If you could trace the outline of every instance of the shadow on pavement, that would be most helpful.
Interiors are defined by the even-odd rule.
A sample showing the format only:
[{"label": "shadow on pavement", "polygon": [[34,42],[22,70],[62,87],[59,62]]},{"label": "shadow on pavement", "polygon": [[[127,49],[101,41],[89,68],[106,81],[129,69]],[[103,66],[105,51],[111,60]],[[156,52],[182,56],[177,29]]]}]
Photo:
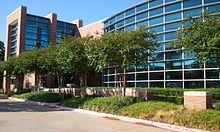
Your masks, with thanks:
[{"label": "shadow on pavement", "polygon": [[42,106],[33,104],[29,104],[22,102],[18,102],[10,100],[5,96],[4,95],[0,95],[0,113],[5,112],[46,112],[59,111],[63,111],[58,108],[54,108],[46,106]]}]

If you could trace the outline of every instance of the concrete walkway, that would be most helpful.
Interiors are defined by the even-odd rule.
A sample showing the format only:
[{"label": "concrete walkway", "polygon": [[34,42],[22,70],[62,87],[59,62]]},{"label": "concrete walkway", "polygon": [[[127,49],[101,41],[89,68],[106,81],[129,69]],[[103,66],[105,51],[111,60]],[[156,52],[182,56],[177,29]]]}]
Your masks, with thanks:
[{"label": "concrete walkway", "polygon": [[153,127],[144,125],[137,124],[133,124],[125,122],[114,120],[107,119],[71,111],[61,111],[55,108],[46,107],[42,106],[28,104],[20,102],[13,101],[8,99],[4,96],[0,94],[0,132],[171,132],[170,130],[166,130]]}]

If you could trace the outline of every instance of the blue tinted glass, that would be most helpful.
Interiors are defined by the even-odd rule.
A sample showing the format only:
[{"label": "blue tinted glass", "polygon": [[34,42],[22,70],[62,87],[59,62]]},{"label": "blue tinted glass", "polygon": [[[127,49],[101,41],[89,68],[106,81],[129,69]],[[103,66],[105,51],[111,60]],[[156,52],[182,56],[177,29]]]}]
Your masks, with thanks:
[{"label": "blue tinted glass", "polygon": [[32,45],[25,45],[25,50],[31,50],[36,47]]},{"label": "blue tinted glass", "polygon": [[177,0],[165,0],[165,4],[166,3],[172,2]]},{"label": "blue tinted glass", "polygon": [[127,24],[135,21],[135,16],[125,19],[125,24]]},{"label": "blue tinted glass", "polygon": [[184,68],[187,69],[199,68],[198,62],[197,62],[194,60],[185,60],[184,63]]},{"label": "blue tinted glass", "polygon": [[214,5],[205,7],[206,10],[210,12],[213,12],[220,11],[220,4],[216,4],[218,5]]},{"label": "blue tinted glass", "polygon": [[161,16],[162,17],[157,17],[149,20],[149,24],[150,26],[153,25],[161,23],[163,23],[163,17]]},{"label": "blue tinted glass", "polygon": [[173,13],[165,16],[165,22],[176,20],[181,19],[181,13],[179,12],[175,13]]},{"label": "blue tinted glass", "polygon": [[124,21],[119,21],[121,22],[116,23],[116,28],[120,27],[124,25]]},{"label": "blue tinted glass", "polygon": [[135,8],[133,8],[125,12],[125,16],[127,16],[131,15],[135,13]]},{"label": "blue tinted glass", "polygon": [[180,51],[170,51],[165,53],[165,58],[168,59],[182,59],[182,52]]},{"label": "blue tinted glass", "polygon": [[143,4],[139,6],[136,7],[136,11],[139,12],[148,8],[148,6],[146,2],[145,4]]},{"label": "blue tinted glass", "polygon": [[181,3],[179,2],[177,3],[165,6],[165,12],[167,12],[181,9]]},{"label": "blue tinted glass", "polygon": [[156,35],[156,40],[160,42],[163,41],[163,37],[164,39],[163,34],[159,34],[161,35]]},{"label": "blue tinted glass", "polygon": [[219,0],[204,0],[204,2],[205,4],[210,3],[216,2],[220,2]]},{"label": "blue tinted glass", "polygon": [[130,31],[135,29],[135,25],[133,24],[129,26],[127,26],[125,30]]},{"label": "blue tinted glass", "polygon": [[115,22],[115,17],[114,17],[110,19],[109,22],[110,24],[114,22]]},{"label": "blue tinted glass", "polygon": [[25,34],[26,38],[33,39],[37,39],[37,38],[36,34],[28,33]]},{"label": "blue tinted glass", "polygon": [[37,20],[37,17],[32,15],[27,14],[26,20],[35,21]]},{"label": "blue tinted glass", "polygon": [[138,28],[142,26],[148,26],[148,22],[146,21],[141,21],[143,22],[138,22],[137,25]]},{"label": "blue tinted glass", "polygon": [[148,13],[146,12],[139,14],[136,16],[136,20],[140,20],[148,17]]},{"label": "blue tinted glass", "polygon": [[166,31],[170,30],[174,30],[179,28],[180,26],[181,28],[181,22],[176,22],[174,23],[167,24],[165,25],[165,29]]},{"label": "blue tinted glass", "polygon": [[186,0],[184,1],[183,2],[183,6],[184,8],[191,7],[195,6],[200,5],[202,4],[202,0]]},{"label": "blue tinted glass", "polygon": [[201,15],[202,10],[200,9],[202,8],[196,8],[198,9],[193,9],[184,11],[183,13],[183,17],[186,18],[190,16],[192,17]]},{"label": "blue tinted glass", "polygon": [[34,45],[35,45],[36,41],[37,40],[26,39],[25,42],[25,44]]},{"label": "blue tinted glass", "polygon": [[162,7],[160,8],[154,9],[149,11],[149,15],[150,17],[156,15],[162,14],[163,12],[163,8]]},{"label": "blue tinted glass", "polygon": [[160,6],[159,5],[163,4],[163,0],[152,0],[154,1],[150,1],[149,4],[149,8],[156,6]]},{"label": "blue tinted glass", "polygon": [[26,32],[35,33],[37,33],[37,28],[33,27],[30,27],[26,26]]},{"label": "blue tinted glass", "polygon": [[37,24],[35,21],[26,21],[26,25],[29,26],[35,26],[36,28]]},{"label": "blue tinted glass", "polygon": [[163,25],[161,26],[157,26],[152,28],[154,32],[158,33],[159,32],[163,32]]},{"label": "blue tinted glass", "polygon": [[165,36],[165,40],[171,40],[176,39],[176,33],[174,32],[168,32],[170,33],[166,33]]},{"label": "blue tinted glass", "polygon": [[164,62],[154,62],[150,63],[149,67],[150,65],[150,70],[164,70]]},{"label": "blue tinted glass", "polygon": [[[163,60],[164,60],[164,53],[160,53],[162,52],[155,54],[151,57],[150,56],[150,60],[158,61]],[[159,51],[158,49],[157,51]]]}]

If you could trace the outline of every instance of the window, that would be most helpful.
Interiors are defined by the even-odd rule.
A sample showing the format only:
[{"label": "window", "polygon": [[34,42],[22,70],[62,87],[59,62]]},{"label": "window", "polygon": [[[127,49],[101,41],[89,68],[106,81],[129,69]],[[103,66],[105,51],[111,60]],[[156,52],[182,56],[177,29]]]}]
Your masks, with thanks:
[{"label": "window", "polygon": [[156,87],[154,88],[163,88],[164,86],[164,82],[150,82],[150,87],[152,88]]},{"label": "window", "polygon": [[183,78],[182,75],[182,71],[172,71],[170,72],[166,72],[166,80],[178,80]]},{"label": "window", "polygon": [[183,6],[184,8],[191,7],[195,6],[200,5],[202,4],[202,0],[186,0],[184,1],[183,2]]},{"label": "window", "polygon": [[165,0],[165,3],[167,3],[175,1],[176,0]]},{"label": "window", "polygon": [[194,88],[204,88],[204,82],[202,81],[186,81],[185,84],[185,88],[191,88],[189,89]]},{"label": "window", "polygon": [[148,13],[146,12],[140,14],[139,13],[136,17],[137,22],[139,20],[144,19],[148,17]]},{"label": "window", "polygon": [[28,33],[26,33],[26,38],[33,39],[37,39],[37,38],[36,34]]},{"label": "window", "polygon": [[142,21],[137,23],[137,28],[141,27],[142,26],[148,26],[148,22],[146,21]]},{"label": "window", "polygon": [[160,42],[164,40],[163,37],[165,35],[162,34],[158,34],[160,35],[156,35],[157,42],[158,40]]},{"label": "window", "polygon": [[116,23],[116,28],[120,27],[124,25],[124,21],[119,21],[121,22]]},{"label": "window", "polygon": [[168,12],[181,9],[181,3],[179,2],[177,3],[165,6],[165,12]]},{"label": "window", "polygon": [[219,2],[219,0],[204,0],[205,5],[206,4],[210,3]]},{"label": "window", "polygon": [[166,33],[165,36],[165,40],[171,40],[176,39],[176,33],[174,32],[168,32],[170,33]]},{"label": "window", "polygon": [[131,17],[130,17],[126,19],[125,20],[125,24],[131,23],[135,21],[135,16]]},{"label": "window", "polygon": [[31,45],[35,45],[36,44],[36,40],[28,39],[26,39],[25,42],[25,44]]},{"label": "window", "polygon": [[165,27],[166,32],[167,31],[171,30],[175,30],[181,27],[181,22],[176,22],[174,23],[166,24]]},{"label": "window", "polygon": [[139,12],[144,10],[148,8],[148,6],[146,2],[145,4],[143,4],[139,6],[136,7],[136,11]]},{"label": "window", "polygon": [[168,59],[182,59],[182,52],[180,51],[170,51],[165,53],[165,58]]},{"label": "window", "polygon": [[135,29],[135,25],[133,24],[131,25],[126,27],[126,30],[129,31],[134,30]]},{"label": "window", "polygon": [[146,82],[136,82],[136,87],[147,88],[148,87],[148,83]]},{"label": "window", "polygon": [[[115,17],[114,17],[110,19],[109,21],[110,25],[111,23],[115,22]],[[116,18],[117,20],[117,15]]]},{"label": "window", "polygon": [[182,69],[182,61],[180,60],[177,60],[173,61],[166,61],[165,66],[167,71],[168,70],[173,70],[178,69]]},{"label": "window", "polygon": [[136,69],[136,71],[147,71],[148,69],[148,64],[146,63],[142,63],[144,64],[137,64]]},{"label": "window", "polygon": [[179,12],[175,13],[169,14],[165,16],[165,22],[172,21],[176,20],[181,19],[181,14],[182,13]]},{"label": "window", "polygon": [[149,58],[151,59],[149,60],[159,61],[160,60],[164,60],[164,53],[160,52],[161,53],[157,53]]},{"label": "window", "polygon": [[200,15],[202,11],[201,8],[196,8],[198,9],[193,9],[184,11],[183,13],[183,17],[186,18],[190,16],[192,17],[199,16]]},{"label": "window", "polygon": [[213,12],[220,11],[220,4],[216,5],[214,5],[205,7],[206,10],[210,12]]},{"label": "window", "polygon": [[173,82],[169,81],[167,82],[166,83],[166,87],[169,88],[182,88],[183,87],[182,82],[178,81],[171,81]]},{"label": "window", "polygon": [[125,12],[125,16],[127,16],[131,15],[135,13],[135,8],[131,8],[133,9],[129,9],[129,10]]},{"label": "window", "polygon": [[129,82],[129,80],[132,81],[130,80],[135,80],[135,74],[126,74],[126,78]]},{"label": "window", "polygon": [[163,12],[163,8],[161,7],[162,8],[157,8],[149,11],[149,15],[150,17],[156,15],[162,14]]},{"label": "window", "polygon": [[156,26],[152,28],[153,31],[157,33],[162,32],[163,32],[163,25],[161,26]]},{"label": "window", "polygon": [[190,69],[199,68],[199,63],[195,60],[184,60],[184,68],[186,69]]},{"label": "window", "polygon": [[185,50],[184,53],[185,53],[184,56],[185,60],[187,58],[188,59],[192,59],[196,57],[194,52],[192,52]]},{"label": "window", "polygon": [[207,81],[206,84],[207,88],[219,88],[220,86],[220,81]]},{"label": "window", "polygon": [[202,70],[192,70],[188,71],[185,71],[184,73],[185,79],[203,79],[204,77],[204,71]]},{"label": "window", "polygon": [[206,70],[206,79],[219,79],[219,76],[217,68],[216,70]]},{"label": "window", "polygon": [[158,6],[162,4],[163,4],[163,0],[154,0],[149,2],[149,6],[150,8],[153,7]]},{"label": "window", "polygon": [[162,17],[157,17],[149,20],[149,24],[150,26],[153,25],[161,23],[163,23],[163,17],[161,16]]},{"label": "window", "polygon": [[153,73],[150,73],[150,80],[164,80],[164,73],[162,72],[157,72]]},{"label": "window", "polygon": [[153,70],[164,70],[164,62],[152,62],[149,64],[151,72]]}]

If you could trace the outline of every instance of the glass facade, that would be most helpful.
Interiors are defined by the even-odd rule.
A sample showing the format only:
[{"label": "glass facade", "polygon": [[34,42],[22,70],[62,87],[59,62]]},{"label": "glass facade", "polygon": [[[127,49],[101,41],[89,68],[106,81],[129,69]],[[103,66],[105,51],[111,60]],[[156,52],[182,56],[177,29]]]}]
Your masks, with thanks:
[{"label": "glass facade", "polygon": [[[50,41],[49,34],[50,36],[50,25],[51,23],[49,18],[39,17],[41,16],[36,16],[29,14],[27,14],[26,18],[25,37],[25,44],[24,46],[25,50],[30,50],[36,47],[45,47],[49,45]],[[58,46],[61,41],[62,36],[67,35],[74,35],[75,28],[76,28],[74,24],[69,23],[60,21],[57,21],[56,40]]]},{"label": "glass facade", "polygon": [[[188,88],[215,87],[219,87],[218,69],[216,65],[214,60],[211,60],[207,63],[202,65],[197,62],[195,58],[195,54],[188,51],[182,48],[178,49],[173,49],[170,44],[176,37],[176,32],[182,24],[187,25],[188,23],[182,20],[190,16],[193,17],[197,17],[201,15],[202,11],[208,11],[212,12],[220,10],[220,0],[154,0],[141,3],[121,12],[116,15],[111,17],[105,21],[105,31],[109,32],[114,30],[123,29],[128,30],[132,30],[139,27],[143,25],[148,26],[157,34],[157,39],[160,45],[157,49],[155,54],[149,58],[149,63],[137,65],[131,70],[128,69],[126,72],[128,80],[128,86],[137,87],[143,87],[148,88],[153,87]],[[115,72],[114,67],[106,70],[103,74],[103,85],[108,86],[115,86]]]},{"label": "glass facade", "polygon": [[17,41],[17,37],[18,35],[17,34],[18,30],[17,32],[18,28],[18,22],[16,21],[11,24],[10,25],[10,29],[9,33],[10,31],[9,35],[10,34],[9,38],[10,36],[9,43],[10,41],[10,45],[9,48],[10,46],[9,52],[10,56],[12,56],[16,55]]}]

